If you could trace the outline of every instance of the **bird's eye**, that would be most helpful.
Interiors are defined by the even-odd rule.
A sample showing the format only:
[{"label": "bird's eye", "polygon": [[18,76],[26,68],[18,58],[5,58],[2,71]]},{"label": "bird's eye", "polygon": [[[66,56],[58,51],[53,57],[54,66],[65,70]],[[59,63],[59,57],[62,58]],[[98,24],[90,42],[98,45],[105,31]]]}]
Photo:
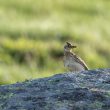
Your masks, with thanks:
[{"label": "bird's eye", "polygon": [[71,47],[71,45],[68,45],[68,47]]}]

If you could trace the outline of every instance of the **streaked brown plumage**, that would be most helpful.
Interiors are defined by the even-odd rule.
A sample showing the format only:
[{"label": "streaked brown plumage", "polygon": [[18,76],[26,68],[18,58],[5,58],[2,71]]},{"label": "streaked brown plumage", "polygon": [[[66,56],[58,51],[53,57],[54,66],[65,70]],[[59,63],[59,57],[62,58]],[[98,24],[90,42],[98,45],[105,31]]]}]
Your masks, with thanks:
[{"label": "streaked brown plumage", "polygon": [[66,42],[66,45],[64,47],[64,66],[66,67],[71,71],[81,71],[88,70],[88,68],[84,61],[74,53],[72,52],[71,51],[72,48],[76,48],[77,47],[68,42]]}]

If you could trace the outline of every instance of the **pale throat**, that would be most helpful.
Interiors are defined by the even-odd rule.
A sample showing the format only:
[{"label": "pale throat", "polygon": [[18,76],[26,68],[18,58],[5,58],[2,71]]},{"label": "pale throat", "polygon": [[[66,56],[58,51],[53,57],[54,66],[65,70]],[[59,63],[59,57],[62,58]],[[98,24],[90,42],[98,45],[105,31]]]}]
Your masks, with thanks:
[{"label": "pale throat", "polygon": [[64,55],[66,55],[70,53],[72,53],[72,49],[64,49]]}]

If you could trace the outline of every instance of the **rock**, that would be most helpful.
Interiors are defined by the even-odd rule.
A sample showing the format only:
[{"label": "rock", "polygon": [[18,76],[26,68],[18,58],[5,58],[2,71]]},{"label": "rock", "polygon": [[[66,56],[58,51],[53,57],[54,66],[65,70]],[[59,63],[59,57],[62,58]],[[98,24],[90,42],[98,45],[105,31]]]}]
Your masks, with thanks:
[{"label": "rock", "polygon": [[74,73],[69,72],[71,73],[58,74],[48,78],[43,78],[35,80],[30,80],[20,83],[13,84],[0,86],[0,110],[110,110],[110,69],[98,69],[96,70],[92,70]]}]

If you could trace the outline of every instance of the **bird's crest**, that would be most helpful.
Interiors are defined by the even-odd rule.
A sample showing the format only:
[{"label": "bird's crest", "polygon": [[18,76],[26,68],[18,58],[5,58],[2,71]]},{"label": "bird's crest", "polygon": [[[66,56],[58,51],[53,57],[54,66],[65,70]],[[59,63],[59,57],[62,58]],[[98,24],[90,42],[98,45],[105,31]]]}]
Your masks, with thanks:
[{"label": "bird's crest", "polygon": [[68,47],[72,48],[76,48],[77,46],[76,45],[72,45],[70,42],[66,42]]}]

